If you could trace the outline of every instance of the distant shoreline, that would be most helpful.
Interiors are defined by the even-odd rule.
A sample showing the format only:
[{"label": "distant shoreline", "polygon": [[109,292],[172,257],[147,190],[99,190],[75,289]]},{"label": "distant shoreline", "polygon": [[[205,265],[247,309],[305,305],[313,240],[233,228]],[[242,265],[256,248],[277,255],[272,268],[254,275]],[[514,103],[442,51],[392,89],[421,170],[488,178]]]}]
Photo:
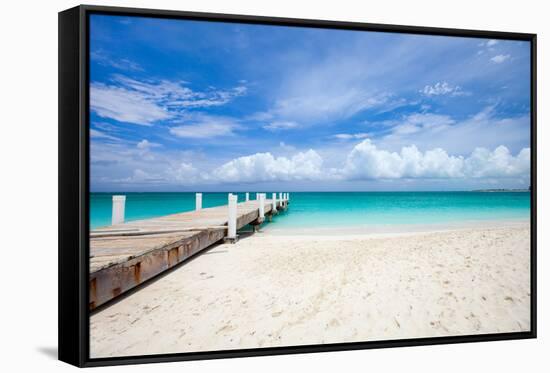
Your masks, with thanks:
[{"label": "distant shoreline", "polygon": [[531,190],[529,189],[482,189],[478,190],[473,190],[470,192],[531,192]]}]

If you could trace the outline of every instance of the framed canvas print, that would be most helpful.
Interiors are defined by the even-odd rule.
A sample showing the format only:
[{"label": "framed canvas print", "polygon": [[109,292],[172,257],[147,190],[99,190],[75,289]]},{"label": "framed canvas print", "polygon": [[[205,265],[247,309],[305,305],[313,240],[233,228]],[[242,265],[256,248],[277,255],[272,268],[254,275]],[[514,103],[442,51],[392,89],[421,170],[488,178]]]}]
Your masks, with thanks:
[{"label": "framed canvas print", "polygon": [[76,366],[90,366],[529,338],[536,337],[536,35],[528,34],[89,6],[81,6],[59,13],[59,358]]}]

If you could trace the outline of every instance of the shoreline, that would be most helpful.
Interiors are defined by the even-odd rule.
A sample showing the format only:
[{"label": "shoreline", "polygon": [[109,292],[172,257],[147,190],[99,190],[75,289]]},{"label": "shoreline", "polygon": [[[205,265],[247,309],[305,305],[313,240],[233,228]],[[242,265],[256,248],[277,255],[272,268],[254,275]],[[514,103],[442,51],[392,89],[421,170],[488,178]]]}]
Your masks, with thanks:
[{"label": "shoreline", "polygon": [[526,331],[530,328],[530,267],[529,222],[522,222],[514,226],[466,228],[444,231],[351,235],[277,235],[265,230],[230,244],[217,245],[139,290],[91,316],[90,323],[91,357],[101,357],[285,346]]},{"label": "shoreline", "polygon": [[448,222],[436,224],[402,224],[358,225],[342,227],[289,227],[279,228],[274,224],[268,224],[262,227],[263,232],[270,235],[296,237],[305,236],[310,238],[316,236],[358,237],[356,238],[371,237],[380,237],[396,235],[403,235],[419,233],[446,232],[452,231],[474,229],[492,229],[520,227],[526,225],[530,225],[530,218],[526,219],[515,219],[467,221],[455,222]]}]

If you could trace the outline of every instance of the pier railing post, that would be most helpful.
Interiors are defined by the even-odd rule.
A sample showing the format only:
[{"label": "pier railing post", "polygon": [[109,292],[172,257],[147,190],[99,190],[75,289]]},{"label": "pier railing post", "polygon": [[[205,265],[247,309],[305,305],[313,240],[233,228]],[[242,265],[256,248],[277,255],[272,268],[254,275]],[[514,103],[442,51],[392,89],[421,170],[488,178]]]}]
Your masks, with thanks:
[{"label": "pier railing post", "polygon": [[228,224],[226,241],[232,242],[232,243],[236,242],[237,238],[237,202],[238,196],[230,193],[228,196]]},{"label": "pier railing post", "polygon": [[276,193],[272,193],[272,215],[277,213],[277,195]]},{"label": "pier railing post", "polygon": [[249,192],[246,192],[245,195],[245,201],[248,202],[249,200]]},{"label": "pier railing post", "polygon": [[113,195],[112,200],[112,225],[123,223],[125,218],[125,204],[126,196],[122,195]]},{"label": "pier railing post", "polygon": [[261,193],[259,195],[259,219],[262,220],[265,218],[265,204],[264,206],[265,200],[265,194]]},{"label": "pier railing post", "polygon": [[202,193],[196,193],[196,209],[197,211],[202,209]]}]

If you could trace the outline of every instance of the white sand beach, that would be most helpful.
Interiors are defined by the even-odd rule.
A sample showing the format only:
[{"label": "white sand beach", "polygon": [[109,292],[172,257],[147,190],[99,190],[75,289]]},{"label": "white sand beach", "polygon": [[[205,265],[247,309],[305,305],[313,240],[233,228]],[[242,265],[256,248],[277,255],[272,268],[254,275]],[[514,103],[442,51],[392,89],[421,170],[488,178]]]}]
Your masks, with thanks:
[{"label": "white sand beach", "polygon": [[264,231],[242,239],[236,243],[215,246],[137,291],[92,315],[90,326],[91,358],[121,356],[363,341],[524,331],[530,330],[530,271],[529,222],[509,224],[454,227],[441,231],[400,233],[396,232],[362,234],[358,232],[316,235],[314,231],[298,234]]}]

